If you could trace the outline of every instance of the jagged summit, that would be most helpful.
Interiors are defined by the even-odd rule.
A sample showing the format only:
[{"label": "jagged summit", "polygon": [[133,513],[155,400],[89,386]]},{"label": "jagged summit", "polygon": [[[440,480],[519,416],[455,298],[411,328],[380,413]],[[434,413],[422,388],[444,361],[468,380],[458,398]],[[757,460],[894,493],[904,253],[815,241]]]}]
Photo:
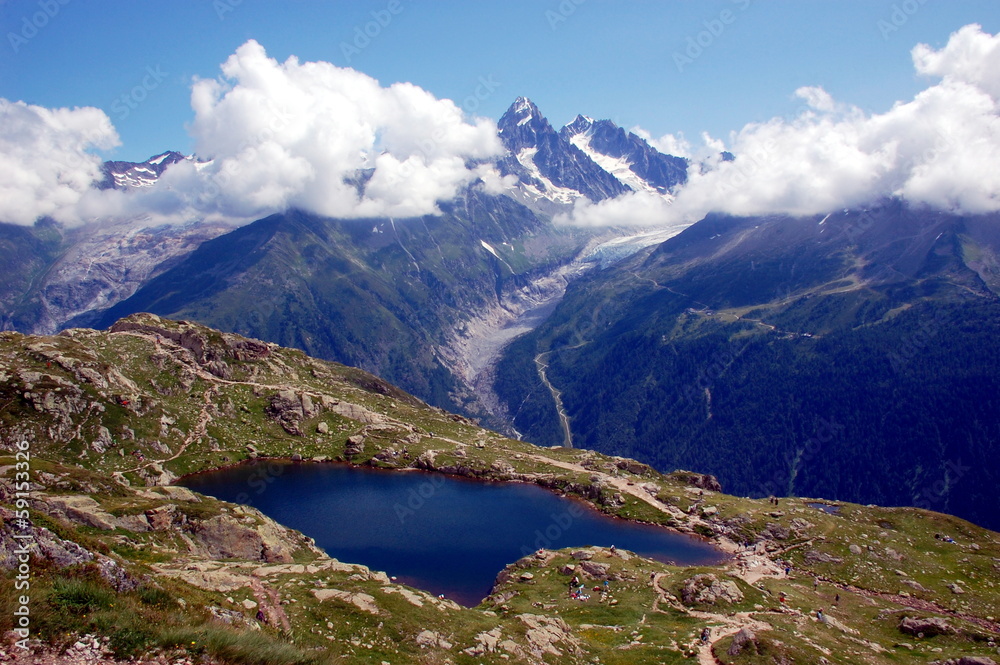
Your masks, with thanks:
[{"label": "jagged summit", "polygon": [[[578,114],[574,119],[564,127],[564,131],[568,130],[573,134],[586,133],[592,129],[596,121],[591,117],[580,114]],[[609,121],[601,121],[604,122],[611,122]]]},{"label": "jagged summit", "polygon": [[500,136],[505,139],[506,145],[508,136],[515,145],[526,142],[530,142],[530,137],[546,134],[550,132],[554,133],[554,129],[549,122],[541,113],[536,105],[529,98],[519,96],[498,121],[498,127]]},{"label": "jagged summit", "polygon": [[170,165],[188,158],[184,155],[175,151],[167,151],[142,162],[110,161],[103,163],[104,180],[97,186],[101,189],[113,189],[126,190],[152,186]]},{"label": "jagged summit", "polygon": [[632,132],[627,132],[610,120],[596,120],[579,114],[573,121],[562,128],[559,135],[578,148],[630,190],[665,195],[670,193],[687,179],[688,160],[659,152],[645,140]]},{"label": "jagged summit", "polygon": [[538,108],[529,98],[522,96],[518,96],[510,108],[516,113],[538,114]]},{"label": "jagged summit", "polygon": [[510,154],[501,161],[501,170],[506,174],[515,174],[520,182],[520,191],[527,200],[536,202],[544,200],[557,204],[570,204],[582,198],[598,201],[625,193],[629,190],[586,155],[563,138],[543,115],[535,104],[525,97],[518,97],[501,118],[498,124],[500,139]]}]

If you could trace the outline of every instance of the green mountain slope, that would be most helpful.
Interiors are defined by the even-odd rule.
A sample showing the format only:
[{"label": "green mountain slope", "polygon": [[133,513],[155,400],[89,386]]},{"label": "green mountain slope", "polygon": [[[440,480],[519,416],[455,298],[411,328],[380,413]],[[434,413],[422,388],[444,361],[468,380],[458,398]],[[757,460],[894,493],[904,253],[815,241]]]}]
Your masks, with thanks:
[{"label": "green mountain slope", "polygon": [[39,281],[47,269],[60,253],[63,247],[63,238],[59,228],[54,223],[43,221],[32,227],[26,227],[0,223],[0,273],[5,277],[0,283],[0,329],[17,329],[33,321],[37,304],[29,298],[35,284]]},{"label": "green mountain slope", "polygon": [[995,217],[966,218],[912,209],[890,202],[869,211],[850,211],[817,218],[708,218],[659,247],[574,284],[552,317],[532,334],[510,347],[498,373],[497,390],[518,413],[514,425],[528,440],[551,445],[563,441],[550,392],[540,383],[534,360],[544,352],[548,379],[559,390],[576,446],[634,457],[661,469],[694,468],[715,474],[731,491],[752,496],[807,495],[886,505],[912,505],[952,512],[987,526],[1000,526],[995,490],[1000,480],[997,452],[1000,376],[1000,302],[996,296],[998,243]]},{"label": "green mountain slope", "polygon": [[295,211],[269,217],[205,243],[177,266],[145,285],[133,296],[100,315],[81,317],[76,323],[106,327],[122,316],[143,311],[184,319],[302,349],[313,356],[341,361],[376,373],[435,404],[478,414],[483,413],[475,396],[444,360],[443,352],[471,316],[498,307],[506,294],[527,284],[532,275],[566,262],[586,241],[572,232],[556,232],[549,223],[507,198],[471,193],[445,207],[442,216],[400,220],[330,220]]},{"label": "green mountain slope", "polygon": [[[94,661],[103,655],[233,663],[676,663],[716,659],[725,663],[920,663],[959,657],[995,658],[1000,608],[1000,535],[936,512],[842,504],[831,514],[791,499],[778,506],[719,493],[711,478],[688,472],[664,476],[639,463],[582,450],[544,449],[502,437],[431,407],[365,372],[308,357],[299,351],[143,314],[118,322],[110,331],[70,330],[52,338],[0,333],[0,569],[0,627],[13,641],[27,593],[29,648],[52,663]],[[256,458],[341,459],[384,468],[419,468],[483,479],[532,482],[584,499],[608,513],[702,534],[735,554],[719,567],[681,568],[602,548],[537,552],[499,571],[494,591],[477,608],[465,608],[392,582],[384,573],[328,558],[307,539],[247,507],[223,503],[168,484],[177,475]],[[591,586],[610,579],[610,595],[580,603],[564,591],[572,573]],[[18,586],[19,549],[28,542],[30,587]],[[411,459],[391,454],[405,440]],[[12,643],[6,652],[25,657]]]}]

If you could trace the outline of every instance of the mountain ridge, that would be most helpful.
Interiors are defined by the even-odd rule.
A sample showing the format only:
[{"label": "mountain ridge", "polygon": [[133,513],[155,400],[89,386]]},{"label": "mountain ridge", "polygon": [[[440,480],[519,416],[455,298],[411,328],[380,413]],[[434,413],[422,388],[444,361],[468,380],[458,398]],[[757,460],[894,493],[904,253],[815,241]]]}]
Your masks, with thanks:
[{"label": "mountain ridge", "polygon": [[[547,351],[547,377],[561,393],[577,445],[637,458],[658,468],[694,467],[718,476],[727,487],[752,496],[814,494],[867,503],[935,506],[989,525],[998,524],[990,497],[999,472],[991,454],[991,399],[999,384],[991,361],[1000,351],[989,333],[998,314],[995,217],[965,217],[917,209],[890,200],[874,207],[805,218],[711,216],[662,244],[576,281],[548,321],[512,346],[499,367],[497,393],[522,409],[513,425],[529,439],[546,446],[562,441],[551,399],[540,389],[532,359]],[[834,442],[811,446],[824,422],[838,425]]]}]

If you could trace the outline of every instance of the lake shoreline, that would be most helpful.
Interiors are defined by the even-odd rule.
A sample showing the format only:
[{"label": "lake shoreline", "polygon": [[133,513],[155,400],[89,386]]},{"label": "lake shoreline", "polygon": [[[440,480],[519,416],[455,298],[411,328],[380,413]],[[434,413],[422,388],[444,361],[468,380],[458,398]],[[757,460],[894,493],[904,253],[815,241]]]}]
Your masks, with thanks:
[{"label": "lake shoreline", "polygon": [[385,572],[390,578],[474,608],[483,602],[505,568],[541,551],[608,549],[613,548],[671,566],[726,566],[732,558],[711,540],[651,522],[626,519],[599,510],[585,499],[524,480],[500,481],[411,468],[404,474],[380,473],[393,470],[340,461],[295,460],[281,456],[250,459],[216,469],[189,474],[175,484],[213,498],[250,507],[285,527],[302,533],[329,557]]},{"label": "lake shoreline", "polygon": [[323,464],[339,466],[362,470],[389,473],[418,473],[430,476],[445,476],[454,480],[477,484],[490,483],[499,485],[510,484],[522,484],[538,486],[556,496],[580,503],[587,509],[604,516],[630,524],[658,527],[671,533],[684,536],[699,542],[711,545],[730,558],[741,547],[724,536],[708,537],[701,534],[684,531],[663,523],[624,517],[611,513],[605,512],[585,497],[565,491],[561,491],[532,479],[513,478],[509,479],[497,479],[473,476],[436,469],[428,469],[410,466],[390,468],[340,459],[317,460],[312,458],[296,460],[289,456],[260,456],[255,458],[248,458],[221,465],[210,467],[180,476],[170,484],[174,486],[183,486],[182,481],[190,478],[265,462],[277,462],[288,465],[307,464]]}]

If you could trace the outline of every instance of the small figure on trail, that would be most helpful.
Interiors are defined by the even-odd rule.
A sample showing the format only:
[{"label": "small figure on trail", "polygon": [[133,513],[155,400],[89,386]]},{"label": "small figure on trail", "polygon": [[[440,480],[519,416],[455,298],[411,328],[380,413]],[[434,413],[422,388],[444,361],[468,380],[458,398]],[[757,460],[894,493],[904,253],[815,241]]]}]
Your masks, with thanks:
[{"label": "small figure on trail", "polygon": [[701,633],[701,640],[704,644],[708,642],[710,637],[710,631],[708,627],[704,627]]},{"label": "small figure on trail", "polygon": [[824,615],[822,609],[818,609],[816,613],[817,614],[817,618],[821,623],[825,623],[825,620]]},{"label": "small figure on trail", "polygon": [[813,584],[814,590],[814,591],[818,589],[818,583],[819,585],[818,578],[814,578]]},{"label": "small figure on trail", "polygon": [[784,592],[780,592],[779,595],[779,602],[783,604],[786,600],[786,595]]},{"label": "small figure on trail", "polygon": [[837,605],[839,603],[840,599],[839,593],[835,595],[834,604],[835,605]]}]

